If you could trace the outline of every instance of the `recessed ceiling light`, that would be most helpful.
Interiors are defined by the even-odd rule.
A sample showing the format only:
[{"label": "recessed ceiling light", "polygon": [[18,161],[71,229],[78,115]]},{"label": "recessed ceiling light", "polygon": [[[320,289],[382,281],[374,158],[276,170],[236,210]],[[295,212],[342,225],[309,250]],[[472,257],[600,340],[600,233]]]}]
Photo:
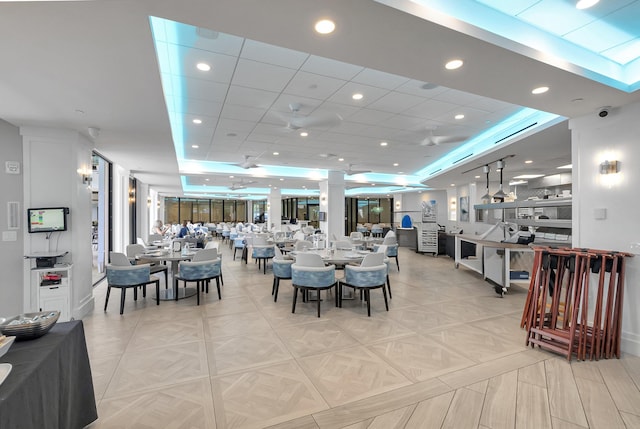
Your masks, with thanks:
[{"label": "recessed ceiling light", "polygon": [[318,21],[317,21],[314,27],[316,32],[320,34],[328,34],[332,33],[335,29],[335,23],[331,20],[327,19],[323,19]]},{"label": "recessed ceiling light", "polygon": [[452,187],[456,185],[452,183],[452,184],[449,185],[452,186]]},{"label": "recessed ceiling light", "polygon": [[398,163],[393,163],[393,166],[397,166],[400,164]]},{"label": "recessed ceiling light", "polygon": [[380,146],[386,146],[389,144],[386,142],[382,142],[381,141]]},{"label": "recessed ceiling light", "polygon": [[458,114],[453,117],[457,120],[460,120],[465,118],[465,115],[463,114]]},{"label": "recessed ceiling light", "polygon": [[363,94],[359,93],[355,93],[352,95],[352,99],[355,100],[361,100],[363,98]]},{"label": "recessed ceiling light", "polygon": [[273,152],[274,157],[275,156],[279,155],[279,152]]},{"label": "recessed ceiling light", "polygon": [[572,169],[572,164],[569,164],[565,165],[557,167],[557,169]]},{"label": "recessed ceiling light", "polygon": [[375,183],[371,183],[371,186],[375,186]]},{"label": "recessed ceiling light", "polygon": [[482,176],[479,175],[476,175],[475,178],[478,179]]},{"label": "recessed ceiling light", "polygon": [[210,181],[210,179],[208,178],[206,178],[205,181]]},{"label": "recessed ceiling light", "polygon": [[524,162],[525,164],[529,164],[533,163],[533,160],[525,160]]},{"label": "recessed ceiling light", "polygon": [[211,70],[211,66],[208,64],[203,62],[196,64],[197,69],[201,71],[209,71]]},{"label": "recessed ceiling light", "polygon": [[516,181],[511,181],[509,182],[509,186],[514,186],[528,183],[527,181],[523,180],[520,180]]},{"label": "recessed ceiling light", "polygon": [[308,136],[308,132],[303,132],[305,131],[301,132],[300,131],[300,136],[302,137],[306,137]]},{"label": "recessed ceiling light", "polygon": [[402,171],[400,171],[396,174],[404,174],[404,172]]},{"label": "recessed ceiling light", "polygon": [[343,162],[344,160],[344,158],[338,158],[338,161]]},{"label": "recessed ceiling light", "polygon": [[191,121],[195,124],[201,124],[202,122],[202,120],[200,119],[196,119],[198,118],[194,119]]},{"label": "recessed ceiling light", "polygon": [[545,93],[549,90],[549,87],[543,86],[535,88],[531,91],[532,94],[537,95]]},{"label": "recessed ceiling light", "polygon": [[191,145],[191,147],[195,149],[199,148],[199,145]]},{"label": "recessed ceiling light", "polygon": [[450,61],[445,64],[445,68],[449,70],[454,70],[459,68],[463,65],[463,61],[459,59],[455,59]]},{"label": "recessed ceiling light", "polygon": [[598,0],[579,0],[576,4],[576,8],[579,9],[586,9],[592,7],[600,1]]},{"label": "recessed ceiling light", "polygon": [[283,181],[284,181],[284,178],[281,178],[278,180]]},{"label": "recessed ceiling light", "polygon": [[234,176],[232,175],[230,175],[229,178],[234,178]]}]

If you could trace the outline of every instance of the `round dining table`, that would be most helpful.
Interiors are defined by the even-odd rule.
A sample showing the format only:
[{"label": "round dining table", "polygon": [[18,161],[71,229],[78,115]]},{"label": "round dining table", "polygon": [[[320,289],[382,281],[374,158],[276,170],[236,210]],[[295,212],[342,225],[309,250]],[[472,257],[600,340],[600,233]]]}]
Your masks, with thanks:
[{"label": "round dining table", "polygon": [[[191,260],[197,250],[183,250],[184,251],[159,250],[146,252],[136,256],[136,260],[143,262],[147,261],[160,262],[171,262],[171,278],[170,283],[173,283],[173,278],[177,273],[180,260],[181,261]],[[159,300],[167,301],[186,298],[193,296],[198,292],[195,288],[178,288],[174,285],[173,287],[164,290],[160,290]]]}]

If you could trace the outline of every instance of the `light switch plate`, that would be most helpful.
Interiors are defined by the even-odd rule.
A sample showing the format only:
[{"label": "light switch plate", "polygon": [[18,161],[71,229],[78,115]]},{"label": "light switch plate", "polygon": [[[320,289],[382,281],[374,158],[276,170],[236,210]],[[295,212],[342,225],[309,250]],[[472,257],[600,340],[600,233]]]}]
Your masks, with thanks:
[{"label": "light switch plate", "polygon": [[6,161],[5,163],[6,173],[9,174],[20,174],[20,162],[16,161]]}]

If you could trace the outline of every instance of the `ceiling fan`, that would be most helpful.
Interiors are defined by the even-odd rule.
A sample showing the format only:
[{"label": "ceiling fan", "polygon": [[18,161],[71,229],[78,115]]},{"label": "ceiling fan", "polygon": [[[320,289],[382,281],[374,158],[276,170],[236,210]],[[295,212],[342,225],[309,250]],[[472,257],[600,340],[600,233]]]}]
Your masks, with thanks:
[{"label": "ceiling fan", "polygon": [[292,131],[298,130],[304,128],[308,128],[316,126],[330,126],[337,125],[344,119],[338,114],[334,114],[311,116],[299,116],[299,112],[302,105],[294,102],[289,104],[288,106],[291,112],[290,116],[281,117],[282,120],[286,122],[285,129]]},{"label": "ceiling fan", "polygon": [[467,137],[459,136],[452,136],[436,135],[434,134],[435,128],[429,128],[427,137],[421,141],[420,146],[437,146],[441,144],[454,143],[458,143],[463,141],[467,139]]},{"label": "ceiling fan", "polygon": [[244,155],[244,161],[239,163],[235,163],[232,165],[235,165],[245,169],[257,168],[258,166],[255,162],[251,160],[251,158],[258,159],[259,157],[260,156],[255,156],[255,157],[248,155]]},{"label": "ceiling fan", "polygon": [[354,164],[348,164],[348,168],[345,170],[343,170],[344,173],[348,175],[361,174],[371,172],[371,170],[356,170],[352,169],[352,168]]},{"label": "ceiling fan", "polygon": [[236,182],[232,182],[230,186],[229,187],[230,190],[234,190],[245,189],[248,185],[253,184],[258,182],[254,181],[255,180],[244,181],[244,179],[239,180],[241,181]]}]

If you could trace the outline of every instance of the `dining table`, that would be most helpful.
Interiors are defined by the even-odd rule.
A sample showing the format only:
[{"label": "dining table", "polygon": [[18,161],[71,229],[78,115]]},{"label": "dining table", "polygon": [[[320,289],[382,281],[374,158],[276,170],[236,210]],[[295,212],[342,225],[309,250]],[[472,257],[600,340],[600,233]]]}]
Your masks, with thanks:
[{"label": "dining table", "polygon": [[[153,251],[147,251],[136,256],[136,260],[143,263],[148,262],[159,262],[164,263],[171,262],[171,267],[170,272],[171,278],[170,283],[173,283],[173,278],[178,272],[179,262],[191,260],[196,253],[198,249],[183,249],[180,251],[174,251],[167,249],[161,249]],[[175,287],[160,290],[159,300],[166,301],[188,298],[195,295],[198,291],[194,288],[179,288]]]}]

